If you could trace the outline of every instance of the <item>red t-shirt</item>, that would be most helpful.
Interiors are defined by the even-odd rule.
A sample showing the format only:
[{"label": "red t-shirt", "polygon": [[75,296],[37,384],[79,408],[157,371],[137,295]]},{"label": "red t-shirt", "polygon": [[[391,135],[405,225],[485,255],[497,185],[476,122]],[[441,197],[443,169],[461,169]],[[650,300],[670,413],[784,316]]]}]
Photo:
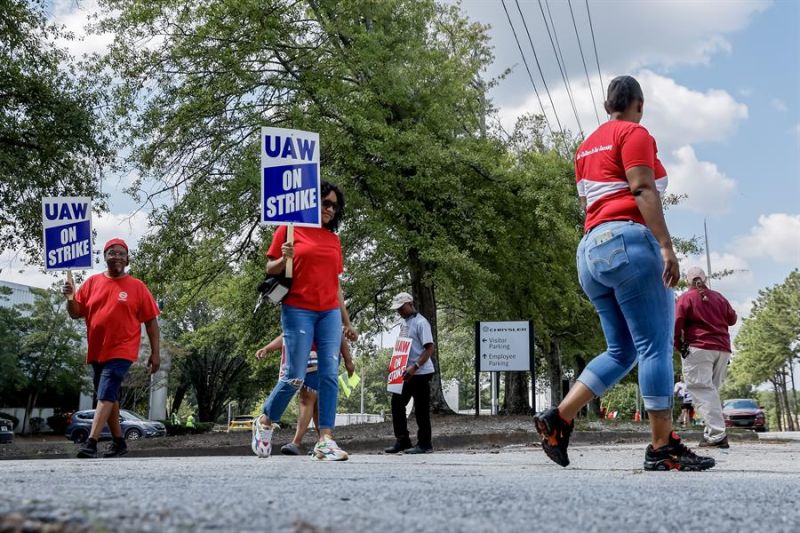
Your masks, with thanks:
[{"label": "red t-shirt", "polygon": [[102,273],[89,277],[78,290],[74,300],[81,304],[87,327],[88,343],[87,363],[104,362],[113,359],[126,359],[135,362],[138,358],[141,335],[141,324],[159,316],[159,309],[150,292],[143,282],[129,275],[118,278],[111,278]]},{"label": "red t-shirt", "polygon": [[654,170],[658,191],[663,194],[666,189],[667,181],[666,171],[657,157],[657,147],[654,139],[643,126],[629,121],[611,120],[600,126],[581,144],[576,153],[575,167],[576,179],[579,196],[586,197],[587,205],[585,228],[587,232],[600,223],[617,220],[630,220],[644,224],[644,220],[639,210],[626,178],[625,171],[635,166],[648,166]]},{"label": "red t-shirt", "polygon": [[726,298],[716,291],[707,288],[703,291],[707,299],[703,301],[703,296],[697,288],[693,287],[680,296],[676,304],[676,315],[674,340],[676,349],[680,349],[681,336],[690,347],[731,353],[730,335],[728,328],[737,322],[737,314]]},{"label": "red t-shirt", "polygon": [[[290,291],[284,300],[285,304],[304,309],[315,311],[328,311],[339,307],[338,291],[339,287],[339,276],[344,270],[341,244],[338,235],[326,228],[302,227],[295,227],[294,240],[293,280]],[[275,233],[266,255],[272,260],[282,257],[281,245],[286,241],[286,226],[280,226]]]}]

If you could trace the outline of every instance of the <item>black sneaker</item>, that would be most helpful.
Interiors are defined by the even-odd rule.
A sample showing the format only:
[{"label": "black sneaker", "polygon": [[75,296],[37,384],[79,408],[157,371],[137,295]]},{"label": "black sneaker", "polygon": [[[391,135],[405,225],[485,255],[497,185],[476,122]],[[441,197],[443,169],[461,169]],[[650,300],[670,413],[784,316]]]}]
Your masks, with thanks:
[{"label": "black sneaker", "polygon": [[125,456],[128,452],[128,448],[123,438],[118,441],[114,441],[103,455],[104,458],[111,458]]},{"label": "black sneaker", "polygon": [[413,447],[412,443],[409,441],[403,441],[397,440],[394,445],[383,450],[385,453],[392,454],[398,453],[402,451],[405,451]]},{"label": "black sneaker", "polygon": [[574,427],[574,421],[568,423],[561,418],[557,408],[552,408],[534,415],[534,423],[537,431],[542,438],[542,447],[549,458],[560,466],[565,467],[569,465],[569,459],[567,453],[569,438]]},{"label": "black sneaker", "polygon": [[710,442],[704,438],[698,445],[700,447],[714,447],[719,448],[726,449],[730,448],[727,437],[726,435],[723,439],[717,442]]},{"label": "black sneaker", "polygon": [[672,432],[669,439],[669,444],[656,449],[652,448],[652,444],[647,447],[644,464],[644,470],[655,471],[681,470],[682,471],[700,471],[715,467],[715,459],[708,457],[698,456],[682,443],[679,437],[676,433]]},{"label": "black sneaker", "polygon": [[86,441],[80,448],[77,455],[78,458],[97,458],[97,442],[93,439],[87,439]]},{"label": "black sneaker", "polygon": [[405,450],[404,453],[407,454],[424,454],[433,453],[433,447],[429,448],[417,446],[416,447],[410,448]]}]

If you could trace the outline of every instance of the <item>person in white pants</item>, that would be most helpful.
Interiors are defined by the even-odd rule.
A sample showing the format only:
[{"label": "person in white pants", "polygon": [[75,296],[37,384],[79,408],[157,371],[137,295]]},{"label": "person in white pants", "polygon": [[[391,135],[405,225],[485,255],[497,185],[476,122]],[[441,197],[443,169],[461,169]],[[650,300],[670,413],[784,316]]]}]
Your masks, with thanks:
[{"label": "person in white pants", "polygon": [[728,328],[736,323],[737,315],[725,297],[707,287],[705,273],[699,267],[691,267],[686,274],[690,285],[689,290],[680,296],[676,304],[675,347],[681,351],[683,372],[687,390],[692,396],[695,406],[705,421],[704,437],[699,446],[729,448],[719,391],[725,378],[731,353],[730,336]]}]

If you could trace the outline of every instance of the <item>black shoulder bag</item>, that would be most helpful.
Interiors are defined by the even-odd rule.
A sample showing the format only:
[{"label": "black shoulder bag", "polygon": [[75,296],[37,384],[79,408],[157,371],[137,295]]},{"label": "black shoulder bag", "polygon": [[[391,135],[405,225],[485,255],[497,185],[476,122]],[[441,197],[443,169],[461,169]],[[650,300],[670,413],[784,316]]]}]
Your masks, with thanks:
[{"label": "black shoulder bag", "polygon": [[257,312],[261,305],[266,301],[274,305],[280,304],[288,294],[292,285],[292,279],[285,276],[285,269],[283,274],[271,275],[267,274],[264,280],[256,287],[259,294],[259,298],[253,313]]}]

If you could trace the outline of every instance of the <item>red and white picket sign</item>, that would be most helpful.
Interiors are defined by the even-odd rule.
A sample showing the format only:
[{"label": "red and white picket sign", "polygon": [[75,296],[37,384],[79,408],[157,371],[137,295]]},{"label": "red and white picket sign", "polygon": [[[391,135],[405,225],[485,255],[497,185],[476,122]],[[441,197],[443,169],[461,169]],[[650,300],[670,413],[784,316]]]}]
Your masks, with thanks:
[{"label": "red and white picket sign", "polygon": [[408,360],[412,343],[412,339],[407,337],[398,337],[395,343],[389,366],[389,373],[388,377],[387,390],[392,393],[401,394],[403,386],[403,374],[408,364]]}]

